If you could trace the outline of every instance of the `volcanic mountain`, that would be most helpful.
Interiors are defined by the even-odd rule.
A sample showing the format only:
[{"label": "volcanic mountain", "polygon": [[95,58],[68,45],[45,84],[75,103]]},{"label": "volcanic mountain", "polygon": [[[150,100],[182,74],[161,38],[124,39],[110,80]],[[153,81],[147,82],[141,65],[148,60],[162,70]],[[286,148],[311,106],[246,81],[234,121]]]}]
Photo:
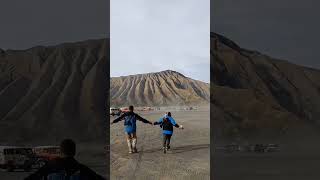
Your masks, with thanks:
[{"label": "volcanic mountain", "polygon": [[210,95],[209,94],[209,84],[196,80],[187,77],[177,72],[169,70],[153,73],[142,74],[111,78],[110,87],[110,91],[111,105],[120,106],[131,104],[138,106],[165,106],[188,105],[198,105],[209,104]]},{"label": "volcanic mountain", "polygon": [[213,121],[216,127],[214,133],[218,135],[225,134],[235,136],[254,133],[260,135],[285,133],[289,130],[299,127],[303,124],[309,124],[315,126],[320,123],[320,71],[318,70],[293,64],[286,61],[273,58],[255,51],[250,51],[242,48],[232,41],[221,35],[215,33],[211,33],[211,92],[212,97]]},{"label": "volcanic mountain", "polygon": [[105,122],[106,112],[105,108],[108,101],[107,77],[109,64],[109,40],[106,39],[102,40],[90,40],[82,42],[72,43],[67,43],[55,46],[45,47],[40,46],[25,50],[0,50],[0,141],[24,141],[38,139],[57,139],[67,137],[71,137],[76,139],[105,137]]}]

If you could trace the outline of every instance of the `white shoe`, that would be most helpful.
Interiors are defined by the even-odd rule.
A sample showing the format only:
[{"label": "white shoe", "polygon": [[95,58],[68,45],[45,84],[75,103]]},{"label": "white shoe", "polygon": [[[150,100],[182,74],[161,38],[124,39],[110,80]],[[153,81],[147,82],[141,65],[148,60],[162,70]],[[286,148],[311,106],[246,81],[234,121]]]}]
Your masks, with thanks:
[{"label": "white shoe", "polygon": [[132,151],[132,145],[131,140],[127,140],[129,152],[131,155]]},{"label": "white shoe", "polygon": [[134,153],[138,152],[137,151],[136,144],[137,144],[137,140],[138,139],[134,138],[132,140],[132,148]]},{"label": "white shoe", "polygon": [[136,147],[135,149],[134,147],[133,152],[133,153],[137,153],[138,152]]},{"label": "white shoe", "polygon": [[167,148],[165,147],[163,147],[163,153],[165,154],[167,152]]}]

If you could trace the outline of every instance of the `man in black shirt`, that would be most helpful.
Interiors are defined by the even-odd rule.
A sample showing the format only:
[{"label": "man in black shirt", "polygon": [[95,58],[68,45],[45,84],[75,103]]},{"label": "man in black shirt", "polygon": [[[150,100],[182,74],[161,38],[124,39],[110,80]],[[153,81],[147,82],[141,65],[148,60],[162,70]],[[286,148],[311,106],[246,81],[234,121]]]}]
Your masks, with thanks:
[{"label": "man in black shirt", "polygon": [[61,157],[55,160],[51,161],[50,161],[42,167],[37,171],[26,178],[24,179],[27,180],[45,180],[51,175],[56,174],[57,179],[62,176],[67,179],[71,177],[72,176],[77,176],[78,179],[85,180],[104,180],[106,179],[97,174],[93,171],[84,165],[81,164],[76,160],[74,158],[76,151],[76,146],[74,141],[70,139],[64,139],[60,145],[61,153]]}]

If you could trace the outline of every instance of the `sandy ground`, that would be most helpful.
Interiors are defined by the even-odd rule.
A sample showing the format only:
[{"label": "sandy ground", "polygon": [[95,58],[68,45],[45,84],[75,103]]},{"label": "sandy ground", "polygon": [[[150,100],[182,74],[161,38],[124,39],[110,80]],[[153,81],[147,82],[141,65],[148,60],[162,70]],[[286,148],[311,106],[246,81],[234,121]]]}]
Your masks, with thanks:
[{"label": "sandy ground", "polygon": [[[134,154],[128,154],[128,148],[125,140],[125,136],[123,128],[123,122],[120,122],[111,126],[110,134],[111,148],[111,180],[122,179],[142,179],[155,180],[159,179],[163,180],[180,179],[205,180],[210,179],[210,125],[209,110],[199,111],[184,111],[176,112],[172,111],[172,114],[178,124],[181,124],[186,128],[183,130],[175,128],[171,143],[171,150],[165,155],[161,149],[162,147],[162,132],[159,126],[153,126],[139,122],[136,124],[138,125],[137,130],[138,141],[137,146],[139,152]],[[163,111],[155,112],[136,112],[143,117],[153,122],[158,120],[164,113]]]},{"label": "sandy ground", "polygon": [[242,180],[286,180],[284,179],[293,180],[299,180],[303,179],[310,180],[318,180],[320,176],[319,170],[320,154],[312,154],[314,155],[307,154],[301,155],[303,154],[268,153],[264,154],[244,153],[225,154],[219,153],[215,153],[213,172],[214,180],[235,180],[233,179]]},{"label": "sandy ground", "polygon": [[[79,144],[77,147],[78,151],[76,159],[80,162],[84,164],[96,172],[104,177],[106,177],[107,169],[109,166],[106,161],[106,154],[104,149],[104,145],[100,144],[99,145],[89,143],[91,144]],[[6,172],[5,170],[1,170],[0,173],[0,179],[3,180],[22,180],[35,170],[34,170],[30,172],[25,172],[21,170],[17,170],[13,172]]]},{"label": "sandy ground", "polygon": [[[310,127],[300,127],[292,131],[286,136],[284,137],[266,140],[262,140],[262,143],[276,143],[280,145],[280,152],[264,153],[247,153],[243,152],[229,153],[225,153],[214,148],[213,158],[213,173],[214,180],[272,180],[299,180],[303,179],[310,180],[320,180],[320,174],[319,168],[320,162],[320,144],[318,143],[320,138],[320,130],[310,125]],[[219,145],[215,144],[216,148]]]}]

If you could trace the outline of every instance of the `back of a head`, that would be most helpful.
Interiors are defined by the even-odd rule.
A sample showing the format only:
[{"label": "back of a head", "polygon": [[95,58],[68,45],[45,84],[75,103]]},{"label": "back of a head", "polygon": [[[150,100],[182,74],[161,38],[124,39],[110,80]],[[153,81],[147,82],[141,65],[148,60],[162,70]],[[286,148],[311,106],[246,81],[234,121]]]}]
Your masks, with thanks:
[{"label": "back of a head", "polygon": [[134,108],[131,104],[129,107],[129,111],[133,112]]},{"label": "back of a head", "polygon": [[76,153],[76,146],[75,142],[71,139],[66,139],[62,141],[60,145],[61,151],[62,154],[66,157],[74,157]]},{"label": "back of a head", "polygon": [[170,118],[171,116],[171,112],[168,112],[167,114]]}]

